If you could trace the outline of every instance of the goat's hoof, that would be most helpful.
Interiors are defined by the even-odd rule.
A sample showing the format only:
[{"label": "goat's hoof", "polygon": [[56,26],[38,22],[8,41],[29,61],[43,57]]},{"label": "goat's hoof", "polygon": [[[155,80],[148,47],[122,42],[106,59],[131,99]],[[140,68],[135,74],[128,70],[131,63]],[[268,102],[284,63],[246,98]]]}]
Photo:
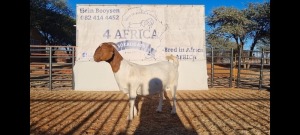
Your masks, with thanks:
[{"label": "goat's hoof", "polygon": [[156,110],[156,112],[160,113],[161,111],[162,113],[162,109],[158,107]]},{"label": "goat's hoof", "polygon": [[132,117],[131,119],[128,115],[127,118],[128,121],[132,121]]},{"label": "goat's hoof", "polygon": [[172,109],[171,114],[176,114],[176,112],[177,111],[173,110]]}]

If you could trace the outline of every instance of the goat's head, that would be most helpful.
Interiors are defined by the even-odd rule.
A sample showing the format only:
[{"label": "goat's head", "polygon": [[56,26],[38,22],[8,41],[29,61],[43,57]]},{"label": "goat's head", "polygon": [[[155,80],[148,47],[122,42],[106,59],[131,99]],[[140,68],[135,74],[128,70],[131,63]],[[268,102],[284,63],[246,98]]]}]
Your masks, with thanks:
[{"label": "goat's head", "polygon": [[96,49],[93,57],[94,57],[94,61],[98,62],[103,61],[111,61],[109,60],[113,59],[115,51],[116,51],[114,47],[113,48],[114,43],[108,42],[104,42],[106,43],[103,43]]}]

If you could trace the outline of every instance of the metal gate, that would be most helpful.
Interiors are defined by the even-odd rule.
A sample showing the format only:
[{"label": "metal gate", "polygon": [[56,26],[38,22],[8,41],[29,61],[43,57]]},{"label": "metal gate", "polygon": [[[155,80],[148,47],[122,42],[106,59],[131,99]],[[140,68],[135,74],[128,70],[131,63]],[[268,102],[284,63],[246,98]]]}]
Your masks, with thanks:
[{"label": "metal gate", "polygon": [[74,89],[74,82],[73,67],[75,63],[75,47],[73,46],[52,46],[34,45],[30,45],[30,87],[31,89],[38,88],[49,88],[49,90],[58,89],[62,88],[65,89]]},{"label": "metal gate", "polygon": [[264,89],[270,89],[270,51],[260,50],[262,51],[242,51],[236,52],[232,49],[228,50],[222,49],[207,48],[207,57],[208,83],[209,87],[233,87],[237,88]]},{"label": "metal gate", "polygon": [[[207,61],[207,65],[208,83],[209,87],[241,88],[260,89],[270,89],[270,51],[260,50],[262,51],[239,51],[239,53],[235,53],[233,49],[226,50],[222,49],[206,48]],[[34,45],[30,45],[30,88],[32,89],[36,88],[41,89],[45,88],[50,90],[61,89],[74,89],[74,78],[73,69],[75,62],[75,54],[76,46],[50,46]]]}]

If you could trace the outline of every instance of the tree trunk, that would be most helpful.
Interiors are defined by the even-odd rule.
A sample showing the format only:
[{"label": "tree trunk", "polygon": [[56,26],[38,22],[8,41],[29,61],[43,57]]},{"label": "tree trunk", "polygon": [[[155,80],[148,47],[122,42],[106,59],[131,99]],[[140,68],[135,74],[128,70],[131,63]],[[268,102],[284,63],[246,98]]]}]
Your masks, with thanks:
[{"label": "tree trunk", "polygon": [[238,55],[240,51],[238,50],[240,50],[240,46],[238,40],[238,38],[234,38],[236,42],[237,48],[236,46],[236,50],[234,50],[234,55]]},{"label": "tree trunk", "polygon": [[252,44],[251,44],[249,57],[252,57],[253,51],[257,42],[257,39],[255,38]]}]

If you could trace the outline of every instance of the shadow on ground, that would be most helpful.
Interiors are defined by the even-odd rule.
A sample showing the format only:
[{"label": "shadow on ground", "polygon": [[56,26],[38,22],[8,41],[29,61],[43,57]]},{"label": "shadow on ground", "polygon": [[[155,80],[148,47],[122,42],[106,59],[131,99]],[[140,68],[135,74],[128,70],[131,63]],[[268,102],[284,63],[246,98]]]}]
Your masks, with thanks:
[{"label": "shadow on ground", "polygon": [[124,94],[120,92],[98,92],[76,91],[66,90],[68,91],[30,91],[30,134],[57,135],[57,134],[88,135],[95,135],[110,134],[114,135],[127,134],[162,134],[166,135],[183,134],[270,134],[270,93],[267,91],[254,90],[219,89],[215,90],[201,91],[178,91],[177,96],[177,115],[171,115],[171,101],[168,99],[164,100],[163,110],[160,114],[155,111],[158,104],[158,95],[138,98],[139,102],[137,104],[140,114],[130,122],[126,120],[129,112],[128,97]]}]

